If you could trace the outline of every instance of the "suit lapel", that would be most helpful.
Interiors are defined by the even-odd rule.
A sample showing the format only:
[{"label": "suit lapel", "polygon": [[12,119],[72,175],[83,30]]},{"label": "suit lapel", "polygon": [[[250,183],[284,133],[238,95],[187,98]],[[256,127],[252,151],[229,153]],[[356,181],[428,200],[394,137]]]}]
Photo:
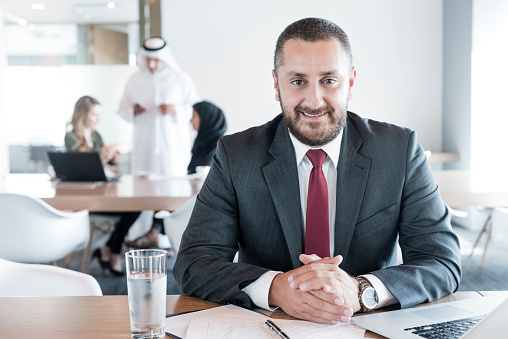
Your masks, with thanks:
[{"label": "suit lapel", "polygon": [[284,235],[291,257],[294,268],[301,266],[299,256],[303,251],[302,218],[300,198],[298,174],[294,149],[290,140],[288,130],[282,118],[277,129],[271,146],[267,152],[273,156],[274,160],[263,167],[262,171],[272,198]]},{"label": "suit lapel", "polygon": [[371,161],[371,159],[358,153],[358,151],[363,143],[363,139],[355,127],[350,118],[348,118],[347,126],[344,130],[339,160],[337,178],[337,192],[334,249],[335,255],[339,254],[343,255],[345,261],[347,255],[361,205],[367,182]]}]

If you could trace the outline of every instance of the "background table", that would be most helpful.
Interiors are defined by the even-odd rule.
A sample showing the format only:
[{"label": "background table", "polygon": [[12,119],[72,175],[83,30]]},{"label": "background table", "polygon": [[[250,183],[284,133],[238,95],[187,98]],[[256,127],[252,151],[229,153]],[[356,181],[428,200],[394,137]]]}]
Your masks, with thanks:
[{"label": "background table", "polygon": [[487,173],[474,173],[470,171],[454,170],[442,170],[440,171],[434,171],[434,176],[439,188],[442,197],[449,207],[472,206],[499,207],[504,206],[508,206],[508,182],[506,173],[489,172]]},{"label": "background table", "polygon": [[[128,175],[122,176],[119,181],[103,183],[64,183],[57,181],[51,181],[49,176],[45,174],[8,174],[0,180],[0,192],[18,193],[41,198],[54,207],[61,210],[74,210],[87,209],[92,212],[119,211],[166,210],[173,211],[179,208],[189,197],[199,192],[203,181],[194,177],[171,178],[156,177],[150,178],[145,178]],[[475,174],[469,171],[455,170],[435,170],[434,176],[444,201],[451,207],[482,205],[489,207],[508,206],[508,181],[504,174],[496,173]]]},{"label": "background table", "polygon": [[[6,297],[0,298],[0,338],[130,338],[130,330],[128,304],[127,296],[81,297]],[[220,306],[221,305],[186,296],[169,295],[167,299],[166,309],[168,314],[204,309]],[[479,292],[459,292],[443,298],[434,303],[482,297]],[[264,312],[274,318],[293,319],[280,311],[270,313],[266,311]],[[508,292],[489,292],[490,296],[499,297],[508,296]],[[380,338],[380,336],[367,331],[365,338]]]},{"label": "background table", "polygon": [[9,174],[0,180],[0,192],[23,194],[40,198],[52,206],[60,210],[79,210],[86,209],[92,212],[106,212],[157,210],[165,210],[174,211],[184,204],[191,196],[199,192],[203,180],[193,177],[172,178],[160,177],[137,177],[129,175],[122,176],[118,181],[95,183],[81,183],[61,182],[57,180],[51,180],[47,174]]}]

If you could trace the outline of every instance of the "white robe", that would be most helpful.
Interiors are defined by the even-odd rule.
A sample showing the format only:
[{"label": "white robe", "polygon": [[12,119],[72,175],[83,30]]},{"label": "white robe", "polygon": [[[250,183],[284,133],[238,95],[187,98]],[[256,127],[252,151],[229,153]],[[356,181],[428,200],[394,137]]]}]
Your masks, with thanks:
[{"label": "white robe", "polygon": [[[168,176],[185,176],[191,156],[191,149],[190,120],[192,116],[192,105],[199,100],[194,84],[188,75],[181,71],[172,70],[167,68],[153,74],[146,71],[141,71],[135,74],[128,80],[120,105],[119,114],[126,120],[134,124],[134,133],[131,157],[131,173],[135,175],[141,172],[148,172],[159,175]],[[163,115],[160,109],[161,104],[175,104],[176,115],[169,114]],[[133,107],[137,103],[148,109],[144,113],[134,116]]]}]

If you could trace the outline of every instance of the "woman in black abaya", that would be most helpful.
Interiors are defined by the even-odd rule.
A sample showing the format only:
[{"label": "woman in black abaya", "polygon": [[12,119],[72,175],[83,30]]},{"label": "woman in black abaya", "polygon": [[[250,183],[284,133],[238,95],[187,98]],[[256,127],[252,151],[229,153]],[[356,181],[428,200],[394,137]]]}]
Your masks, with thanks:
[{"label": "woman in black abaya", "polygon": [[217,147],[217,142],[224,134],[227,128],[225,117],[222,110],[218,107],[211,103],[206,101],[202,101],[194,105],[193,116],[191,120],[194,129],[198,131],[192,150],[192,157],[188,167],[188,174],[196,173],[196,167],[201,166],[210,166]]}]

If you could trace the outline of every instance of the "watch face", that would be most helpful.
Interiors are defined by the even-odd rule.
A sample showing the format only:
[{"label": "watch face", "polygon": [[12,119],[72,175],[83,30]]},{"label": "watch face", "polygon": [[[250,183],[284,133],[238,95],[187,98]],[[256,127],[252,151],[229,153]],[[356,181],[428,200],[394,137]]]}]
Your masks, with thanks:
[{"label": "watch face", "polygon": [[375,290],[371,287],[366,287],[362,294],[362,301],[366,308],[371,309],[375,308],[377,305],[377,298]]}]

